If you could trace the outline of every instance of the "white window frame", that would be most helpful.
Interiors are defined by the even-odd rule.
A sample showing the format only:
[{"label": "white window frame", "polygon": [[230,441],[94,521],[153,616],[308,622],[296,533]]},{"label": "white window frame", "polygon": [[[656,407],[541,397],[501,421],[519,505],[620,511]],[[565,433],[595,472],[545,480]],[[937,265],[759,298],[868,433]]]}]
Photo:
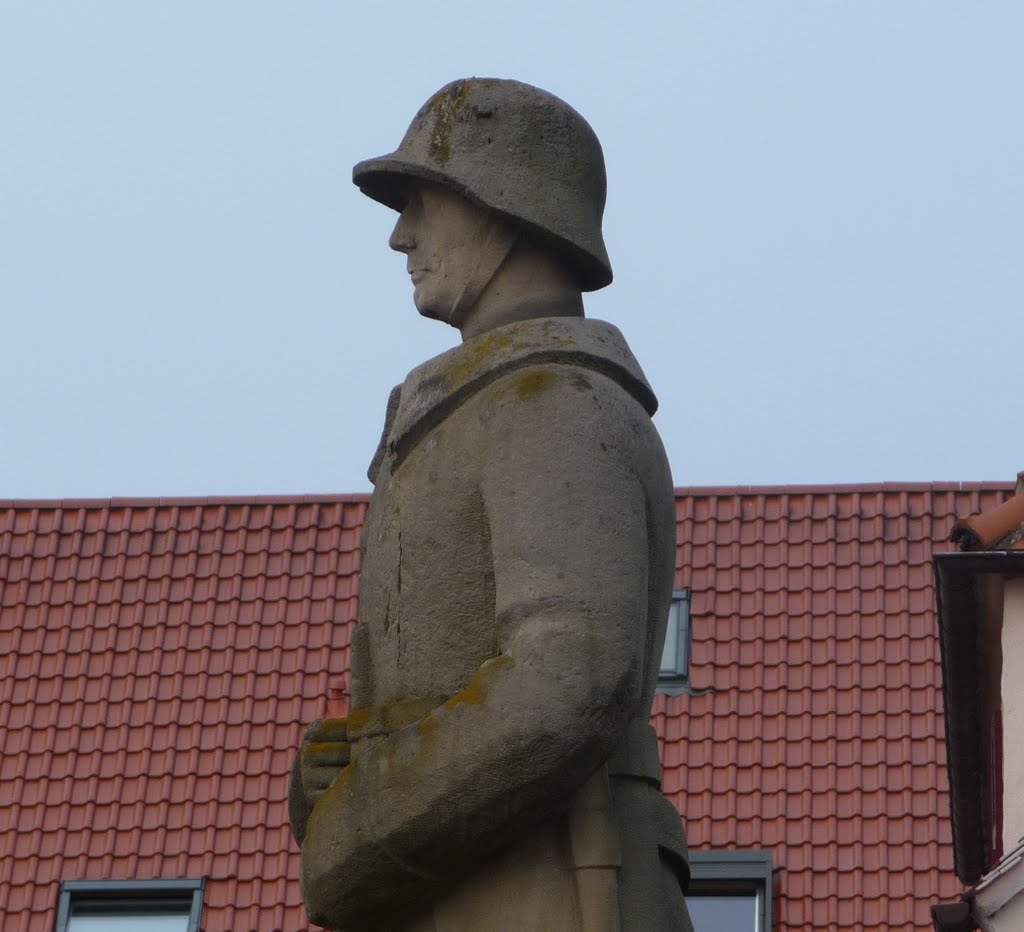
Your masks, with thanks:
[{"label": "white window frame", "polygon": [[205,879],[126,881],[63,881],[60,886],[55,932],[67,932],[74,905],[86,904],[99,909],[134,911],[150,909],[157,915],[162,910],[187,906],[189,910],[187,932],[200,932],[200,925],[205,884]]},{"label": "white window frame", "polygon": [[710,851],[691,851],[689,855],[691,875],[686,897],[691,897],[723,895],[742,895],[755,897],[756,921],[755,932],[768,932],[772,929],[773,913],[772,899],[773,875],[771,852],[767,850],[748,850]]},{"label": "white window frame", "polygon": [[674,628],[676,647],[676,655],[672,667],[663,670],[659,665],[658,692],[673,694],[688,691],[692,638],[690,600],[690,590],[684,589],[674,591],[666,629],[666,643],[670,643]]}]

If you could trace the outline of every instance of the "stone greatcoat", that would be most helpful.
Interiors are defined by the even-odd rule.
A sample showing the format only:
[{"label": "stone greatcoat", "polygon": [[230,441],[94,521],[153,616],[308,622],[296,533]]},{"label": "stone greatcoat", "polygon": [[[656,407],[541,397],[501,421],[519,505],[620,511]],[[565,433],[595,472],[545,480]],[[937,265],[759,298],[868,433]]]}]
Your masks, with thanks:
[{"label": "stone greatcoat", "polygon": [[350,932],[480,932],[484,930],[578,930],[582,932],[689,930],[681,889],[689,873],[679,815],[660,793],[657,745],[649,720],[672,586],[675,546],[674,502],[668,463],[651,418],[657,402],[619,331],[607,323],[574,318],[548,318],[512,324],[476,337],[415,369],[389,401],[387,423],[370,475],[375,487],[364,529],[359,620],[352,645],[353,710],[347,721],[353,756],[310,813],[302,860],[304,895],[313,921]]}]

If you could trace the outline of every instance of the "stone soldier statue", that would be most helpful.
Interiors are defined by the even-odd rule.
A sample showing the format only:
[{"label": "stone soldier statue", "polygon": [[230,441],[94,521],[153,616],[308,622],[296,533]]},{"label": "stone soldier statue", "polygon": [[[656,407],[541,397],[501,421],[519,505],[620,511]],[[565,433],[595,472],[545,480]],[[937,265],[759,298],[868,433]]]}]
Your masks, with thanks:
[{"label": "stone soldier statue", "polygon": [[352,712],[310,725],[293,770],[289,807],[293,829],[302,849],[302,885],[311,920],[332,929],[389,932],[689,930],[683,891],[689,872],[680,817],[661,794],[657,742],[649,721],[672,588],[675,547],[674,499],[668,462],[651,419],[657,400],[620,333],[610,324],[584,319],[581,292],[605,287],[613,277],[601,233],[606,178],[599,141],[584,119],[556,96],[512,80],[468,79],[446,85],[420,109],[396,152],[357,164],[353,179],[364,193],[401,213],[389,245],[406,256],[418,311],[460,329],[462,344],[414,369],[389,400],[384,434],[369,472],[375,488],[364,527],[359,619],[352,647]]}]

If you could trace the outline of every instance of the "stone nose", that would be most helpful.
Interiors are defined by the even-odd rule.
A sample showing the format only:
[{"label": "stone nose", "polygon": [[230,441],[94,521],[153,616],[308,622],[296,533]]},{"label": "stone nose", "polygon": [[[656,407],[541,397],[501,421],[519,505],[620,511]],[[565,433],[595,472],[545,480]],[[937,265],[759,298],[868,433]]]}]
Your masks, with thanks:
[{"label": "stone nose", "polygon": [[405,217],[403,212],[399,217],[391,234],[388,242],[391,249],[403,253],[408,254],[416,244],[409,223],[405,222]]}]

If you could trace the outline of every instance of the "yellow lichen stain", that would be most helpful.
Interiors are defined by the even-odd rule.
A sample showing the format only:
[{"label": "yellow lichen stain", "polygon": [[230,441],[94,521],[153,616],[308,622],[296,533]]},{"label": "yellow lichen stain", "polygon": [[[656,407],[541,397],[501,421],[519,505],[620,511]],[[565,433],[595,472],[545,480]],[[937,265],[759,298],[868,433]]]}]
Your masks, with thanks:
[{"label": "yellow lichen stain", "polygon": [[451,711],[461,706],[484,704],[490,691],[490,682],[499,671],[515,665],[511,657],[501,656],[485,663],[475,674],[466,687],[447,700],[439,710],[424,718],[417,725],[417,732],[424,737],[434,737],[440,729],[443,711]]},{"label": "yellow lichen stain", "polygon": [[359,740],[393,733],[418,722],[430,713],[439,703],[440,699],[416,699],[414,700],[399,700],[391,703],[353,711],[347,718],[349,736]]},{"label": "yellow lichen stain", "polygon": [[470,92],[467,83],[463,82],[454,85],[436,94],[429,105],[434,115],[434,124],[429,145],[429,156],[439,165],[444,167],[451,157],[451,131],[458,111]]},{"label": "yellow lichen stain", "polygon": [[545,369],[532,369],[524,372],[516,378],[515,388],[519,399],[527,400],[535,398],[551,389],[558,378],[550,371]]},{"label": "yellow lichen stain", "polygon": [[449,390],[468,380],[480,370],[494,357],[502,351],[515,346],[515,338],[511,335],[492,332],[475,339],[469,344],[465,345],[457,360],[444,367],[440,374]]},{"label": "yellow lichen stain", "polygon": [[375,707],[351,711],[347,719],[348,727],[350,734],[357,734],[363,732],[380,714],[379,708]]},{"label": "yellow lichen stain", "polygon": [[[443,380],[446,390],[451,390],[469,381],[476,375],[487,368],[493,360],[504,352],[513,354],[536,347],[532,340],[518,333],[503,333],[500,329],[482,335],[463,345],[455,360],[450,362],[440,370],[439,377]],[[543,349],[567,349],[575,346],[575,341],[569,337],[553,332],[551,326],[545,326],[544,331]]]},{"label": "yellow lichen stain", "polygon": [[486,663],[477,671],[467,686],[445,702],[444,708],[449,710],[454,709],[461,705],[479,705],[484,703],[490,690],[490,682],[499,670],[503,670],[515,664],[512,658],[507,656],[501,656]]},{"label": "yellow lichen stain", "polygon": [[417,724],[416,729],[419,734],[425,737],[433,736],[439,729],[440,725],[438,717],[433,714],[424,718]]},{"label": "yellow lichen stain", "polygon": [[348,747],[348,742],[311,742],[306,744],[306,756],[312,758],[330,756],[336,754],[339,746]]}]

